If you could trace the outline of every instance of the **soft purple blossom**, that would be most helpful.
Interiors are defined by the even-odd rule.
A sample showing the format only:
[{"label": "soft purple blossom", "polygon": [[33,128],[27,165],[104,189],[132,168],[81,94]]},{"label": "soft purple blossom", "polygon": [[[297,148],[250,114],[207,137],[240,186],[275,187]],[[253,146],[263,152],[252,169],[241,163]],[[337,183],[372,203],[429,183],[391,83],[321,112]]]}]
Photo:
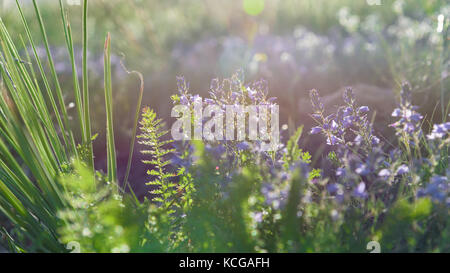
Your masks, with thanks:
[{"label": "soft purple blossom", "polygon": [[379,171],[378,176],[383,177],[387,177],[391,175],[391,173],[389,169],[381,169],[383,170]]},{"label": "soft purple blossom", "polygon": [[336,173],[337,176],[345,176],[346,172],[345,168],[337,168]]},{"label": "soft purple blossom", "polygon": [[253,217],[254,222],[259,223],[261,223],[263,219],[263,213],[261,212],[253,212],[252,214],[251,212],[252,219]]},{"label": "soft purple blossom", "polygon": [[367,197],[366,186],[364,182],[360,182],[353,192],[353,195],[356,197],[361,198],[365,198]]},{"label": "soft purple blossom", "polygon": [[245,141],[241,141],[243,142],[240,142],[236,144],[236,148],[239,150],[248,150],[250,147],[249,143]]},{"label": "soft purple blossom", "polygon": [[400,117],[402,112],[401,111],[399,108],[398,108],[394,109],[394,110],[391,115],[393,117]]},{"label": "soft purple blossom", "polygon": [[354,141],[357,145],[361,145],[362,141],[363,141],[363,137],[361,135],[357,135],[354,140]]},{"label": "soft purple blossom", "polygon": [[409,173],[409,167],[407,165],[403,164],[404,165],[399,166],[396,171],[397,176],[398,175],[402,175],[407,173],[408,171]]},{"label": "soft purple blossom", "polygon": [[393,117],[399,118],[400,119],[389,126],[396,128],[396,134],[402,136],[405,131],[409,136],[421,133],[420,122],[423,118],[423,117],[420,113],[416,112],[417,106],[412,105],[411,98],[411,93],[409,84],[406,83],[402,85],[401,98],[401,102],[398,108],[395,109],[392,114]]},{"label": "soft purple blossom", "polygon": [[341,142],[342,142],[342,140],[334,135],[330,135],[327,140],[327,144],[330,145],[335,145]]},{"label": "soft purple blossom", "polygon": [[356,173],[360,175],[366,175],[370,173],[370,169],[368,165],[366,164],[360,163],[359,165],[358,163],[358,167],[355,170]]},{"label": "soft purple blossom", "polygon": [[344,128],[348,128],[352,126],[354,122],[354,120],[353,116],[347,116],[343,118],[343,124]]},{"label": "soft purple blossom", "polygon": [[339,189],[338,185],[334,183],[330,184],[328,184],[327,187],[328,192],[331,194],[332,194],[336,193]]},{"label": "soft purple blossom", "polygon": [[185,79],[183,76],[178,76],[176,77],[177,81],[178,92],[181,94],[187,94],[187,93],[189,90],[189,84]]},{"label": "soft purple blossom", "polygon": [[369,112],[369,107],[367,106],[362,106],[358,108],[358,112],[362,113],[366,113]]},{"label": "soft purple blossom", "polygon": [[321,115],[317,114],[311,114],[311,116],[315,119],[321,119]]},{"label": "soft purple blossom", "polygon": [[226,149],[223,144],[222,146],[221,144],[219,145],[213,146],[209,144],[208,143],[205,147],[205,149],[209,152],[217,159],[221,158],[226,152]]},{"label": "soft purple blossom", "polygon": [[380,139],[378,137],[374,136],[372,136],[371,139],[372,145],[378,145],[380,143]]},{"label": "soft purple blossom", "polygon": [[181,95],[180,98],[180,103],[183,105],[187,105],[189,104],[189,100],[187,99],[186,95]]},{"label": "soft purple blossom", "polygon": [[317,134],[321,132],[322,130],[322,128],[318,126],[314,127],[313,127],[310,132],[310,134]]},{"label": "soft purple blossom", "polygon": [[311,102],[313,106],[313,110],[316,112],[320,113],[324,111],[324,106],[319,96],[318,92],[314,89],[310,91],[310,94]]},{"label": "soft purple blossom", "polygon": [[344,92],[344,96],[343,96],[345,104],[346,103],[352,105],[354,103],[355,99],[353,91],[351,87],[347,87],[345,91]]},{"label": "soft purple blossom", "polygon": [[426,137],[431,140],[439,139],[443,139],[448,133],[450,129],[450,122],[445,122],[447,123],[439,124],[435,124],[434,123],[432,132]]},{"label": "soft purple blossom", "polygon": [[333,120],[331,123],[330,129],[334,131],[338,130],[339,126],[339,125]]},{"label": "soft purple blossom", "polygon": [[418,192],[418,197],[423,197],[427,196],[431,197],[431,199],[437,202],[448,202],[450,185],[446,176],[442,176],[436,175],[430,179],[430,183],[423,188],[421,188]]},{"label": "soft purple blossom", "polygon": [[287,200],[288,194],[288,188],[285,188],[281,189],[274,187],[272,184],[268,183],[264,183],[261,189],[261,193],[264,195],[266,204],[271,206],[276,209],[282,209],[285,205]]}]

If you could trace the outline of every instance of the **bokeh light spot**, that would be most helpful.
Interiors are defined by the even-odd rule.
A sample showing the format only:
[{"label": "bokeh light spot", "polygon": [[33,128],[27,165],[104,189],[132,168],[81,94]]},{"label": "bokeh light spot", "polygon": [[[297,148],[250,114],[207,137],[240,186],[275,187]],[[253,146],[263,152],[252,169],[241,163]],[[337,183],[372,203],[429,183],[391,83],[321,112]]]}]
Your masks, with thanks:
[{"label": "bokeh light spot", "polygon": [[243,8],[246,13],[254,16],[259,14],[264,10],[265,0],[243,0]]}]

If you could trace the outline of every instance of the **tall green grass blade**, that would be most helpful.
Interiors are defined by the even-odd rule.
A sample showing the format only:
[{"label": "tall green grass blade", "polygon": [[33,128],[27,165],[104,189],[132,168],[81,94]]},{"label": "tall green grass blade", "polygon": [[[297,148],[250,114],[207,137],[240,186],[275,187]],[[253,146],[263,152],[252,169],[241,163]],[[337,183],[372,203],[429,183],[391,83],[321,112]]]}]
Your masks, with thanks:
[{"label": "tall green grass blade", "polygon": [[[447,23],[447,27],[443,33],[443,42],[441,54],[441,71],[444,71],[444,64],[445,60],[448,60],[449,45],[449,41],[450,23]],[[445,102],[446,100],[446,92],[448,96],[449,90],[444,86],[444,82],[449,80],[442,78],[440,81],[440,97],[442,116],[442,121],[445,122],[447,121],[447,114]]]},{"label": "tall green grass blade", "polygon": [[47,57],[55,87],[56,87],[56,95],[61,109],[64,127],[62,128],[62,134],[65,139],[68,133],[70,142],[65,142],[72,147],[72,151],[75,155],[76,151],[76,147],[72,131],[71,130],[65,131],[64,126],[66,129],[70,129],[68,116],[64,101],[61,87],[59,82],[54,63],[50,50],[49,45],[48,39],[43,21],[41,15],[39,8],[35,0],[33,0],[33,3],[37,19],[38,19],[39,25],[43,39],[47,55]]},{"label": "tall green grass blade", "polygon": [[72,33],[70,25],[66,16],[64,12],[64,6],[62,0],[59,0],[61,15],[62,20],[65,34],[65,38],[68,51],[70,58],[72,69],[72,76],[74,88],[74,93],[75,101],[78,117],[80,129],[82,136],[82,143],[87,143],[91,140],[87,138],[85,123],[84,118],[82,98],[78,80],[78,75],[75,61],[73,44]]},{"label": "tall green grass blade", "polygon": [[83,77],[82,85],[84,114],[85,134],[85,138],[89,142],[85,143],[88,149],[88,164],[91,168],[93,172],[94,169],[94,160],[92,143],[91,138],[91,128],[90,119],[89,102],[88,79],[87,53],[88,42],[87,33],[88,29],[87,28],[88,1],[89,0],[84,0],[83,3],[82,31],[83,54],[82,65],[82,79]]},{"label": "tall green grass blade", "polygon": [[[22,22],[25,28],[26,33],[34,54],[36,63],[37,63],[44,85],[54,113],[57,120],[58,125],[62,132],[64,132],[64,126],[57,106],[51,90],[50,85],[44,71],[41,61],[37,52],[36,47],[26,20],[22,11],[22,9],[18,1],[16,0],[18,10],[20,14]],[[67,160],[66,152],[61,144],[60,147],[56,147],[58,156],[64,156]],[[69,144],[66,135],[63,133],[63,135],[64,143]]]},{"label": "tall green grass blade", "polygon": [[[43,163],[50,164],[56,172],[58,165],[53,155],[43,129],[40,125],[39,115],[35,114],[40,112],[36,110],[36,106],[32,104],[33,99],[29,98],[29,93],[27,92],[21,77],[24,75],[20,73],[26,73],[22,64],[18,65],[14,60],[15,59],[12,55],[13,51],[5,50],[5,58],[1,60],[3,63],[3,73],[7,74],[10,81],[6,81],[6,85],[9,89],[9,96],[13,101],[19,115],[29,133],[29,136],[32,142],[30,143],[26,143],[26,145],[34,144],[36,148],[40,153],[40,158]],[[17,129],[18,124],[22,124],[20,120],[16,120],[14,125],[17,132],[21,133],[19,128]],[[5,38],[2,27],[1,35],[2,34],[1,41],[2,47],[5,48],[4,40]],[[17,117],[12,117],[13,119],[17,119]],[[5,113],[9,110],[5,109]],[[20,72],[17,68],[20,67]],[[9,46],[15,47],[10,44]]]},{"label": "tall green grass blade", "polygon": [[107,124],[106,131],[107,129],[107,167],[108,181],[117,182],[117,167],[114,136],[113,121],[112,89],[111,73],[110,52],[110,34],[108,33],[105,43],[104,52],[104,77],[105,93],[105,97]]}]

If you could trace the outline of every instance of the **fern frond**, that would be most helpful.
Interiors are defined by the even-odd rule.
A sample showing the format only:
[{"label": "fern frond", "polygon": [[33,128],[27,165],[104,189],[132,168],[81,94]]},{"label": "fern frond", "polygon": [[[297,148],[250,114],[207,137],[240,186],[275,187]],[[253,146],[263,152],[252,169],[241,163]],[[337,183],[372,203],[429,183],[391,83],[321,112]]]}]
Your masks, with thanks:
[{"label": "fern frond", "polygon": [[174,149],[168,149],[167,146],[173,142],[172,140],[161,140],[169,132],[164,129],[165,125],[161,119],[157,119],[155,112],[149,108],[144,108],[140,124],[141,134],[137,137],[140,139],[139,143],[146,146],[147,149],[141,151],[142,154],[149,155],[150,158],[142,161],[144,164],[151,165],[152,169],[148,170],[147,172],[153,179],[145,184],[156,187],[157,188],[149,192],[156,196],[151,200],[159,204],[170,213],[174,212],[173,207],[178,207],[173,200],[175,200],[177,193],[177,184],[170,181],[177,175],[166,170],[171,161],[166,158],[170,153],[174,152]]}]

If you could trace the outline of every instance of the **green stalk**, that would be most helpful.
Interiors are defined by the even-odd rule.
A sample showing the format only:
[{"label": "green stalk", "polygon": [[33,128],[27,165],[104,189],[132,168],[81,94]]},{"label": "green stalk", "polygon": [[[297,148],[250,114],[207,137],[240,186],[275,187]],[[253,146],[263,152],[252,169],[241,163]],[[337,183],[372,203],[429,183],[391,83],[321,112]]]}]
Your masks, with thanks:
[{"label": "green stalk", "polygon": [[113,124],[113,116],[112,93],[111,73],[110,52],[110,34],[108,33],[105,43],[104,52],[104,74],[105,96],[106,113],[107,131],[107,165],[108,181],[117,182],[117,167],[115,147],[114,133]]},{"label": "green stalk", "polygon": [[94,160],[92,142],[91,137],[91,128],[90,119],[89,102],[88,81],[87,52],[88,42],[87,33],[88,29],[87,28],[88,1],[89,0],[84,0],[83,5],[83,14],[82,18],[83,24],[83,36],[82,40],[83,46],[82,74],[83,81],[82,84],[83,96],[84,116],[85,134],[85,138],[88,142],[84,144],[86,144],[88,149],[88,164],[91,168],[93,174],[94,172]]},{"label": "green stalk", "polygon": [[[32,142],[27,144],[27,146],[36,145],[35,148],[40,152],[39,154],[40,160],[44,163],[53,165],[51,171],[56,171],[59,169],[57,160],[53,155],[52,150],[44,133],[44,128],[41,126],[40,111],[35,110],[42,105],[33,105],[34,100],[28,91],[30,91],[32,95],[34,92],[27,89],[22,80],[23,78],[28,79],[26,70],[22,64],[18,64],[15,60],[18,56],[13,44],[9,44],[7,33],[4,32],[2,23],[0,20],[1,44],[4,49],[5,45],[4,41],[7,41],[8,50],[4,50],[5,58],[0,60],[3,64],[2,68],[3,68],[2,74],[7,74],[7,77],[11,80],[5,82],[10,92],[8,93],[18,111],[14,113],[19,114],[13,117],[15,129],[21,123],[19,115],[25,126],[25,133],[29,131],[29,136]],[[28,88],[30,85],[29,81],[26,82]]]},{"label": "green stalk", "polygon": [[[68,130],[67,133],[64,128],[70,128],[69,124],[67,111],[65,105],[62,93],[62,91],[55,68],[53,59],[50,51],[48,39],[43,21],[41,15],[40,11],[36,2],[36,0],[33,0],[33,4],[35,9],[36,16],[38,20],[45,47],[50,68],[56,89],[56,95],[61,109],[63,120],[64,126],[62,129],[62,133],[64,138],[67,145],[71,145],[73,154],[76,154],[76,147],[72,131]],[[69,134],[69,143],[66,138],[66,134]]]},{"label": "green stalk", "polygon": [[[49,99],[59,127],[60,127],[61,131],[64,132],[64,126],[52,92],[41,62],[36,49],[31,33],[20,5],[18,0],[16,0],[17,7],[21,17],[22,22],[25,28],[29,42],[32,47],[36,62],[37,62],[40,73]],[[60,145],[59,147],[56,147],[56,151],[59,155],[63,155],[67,159],[64,148]],[[64,143],[68,144],[67,138],[64,133],[63,134]],[[2,27],[4,32],[6,33],[6,29],[2,22]],[[5,41],[7,42],[11,42],[6,36]],[[12,49],[11,45],[9,48]],[[56,134],[56,131],[53,133]],[[48,127],[48,121],[47,124]],[[19,68],[20,70],[20,65]],[[43,99],[41,102],[42,103]]]},{"label": "green stalk", "polygon": [[[446,28],[443,34],[443,42],[441,54],[441,64],[440,62],[441,67],[441,71],[445,70],[444,69],[444,63],[447,59],[446,52],[448,53],[448,35],[450,27],[450,23]],[[447,118],[447,114],[445,110],[445,92],[444,82],[448,79],[441,79],[440,82],[440,89],[441,93],[440,96],[441,108],[442,118],[442,122],[446,122]]]},{"label": "green stalk", "polygon": [[133,127],[132,136],[130,143],[130,146],[128,159],[127,166],[124,179],[123,182],[124,187],[123,187],[125,190],[128,184],[129,172],[130,174],[132,160],[134,149],[136,139],[137,129],[139,119],[140,115],[140,111],[142,102],[144,87],[144,81],[143,76],[140,72],[136,71],[128,71],[121,61],[121,64],[124,70],[129,74],[135,74],[139,77],[140,83],[140,91],[137,104],[136,109]]},{"label": "green stalk", "polygon": [[74,86],[74,93],[75,101],[78,117],[80,129],[82,136],[82,143],[88,143],[89,139],[87,137],[85,125],[84,121],[83,106],[80,88],[78,80],[78,74],[76,68],[74,53],[72,34],[70,25],[64,13],[64,8],[62,0],[59,0],[61,16],[63,24],[65,34],[65,38],[67,47],[71,62],[72,68],[72,78]]}]

